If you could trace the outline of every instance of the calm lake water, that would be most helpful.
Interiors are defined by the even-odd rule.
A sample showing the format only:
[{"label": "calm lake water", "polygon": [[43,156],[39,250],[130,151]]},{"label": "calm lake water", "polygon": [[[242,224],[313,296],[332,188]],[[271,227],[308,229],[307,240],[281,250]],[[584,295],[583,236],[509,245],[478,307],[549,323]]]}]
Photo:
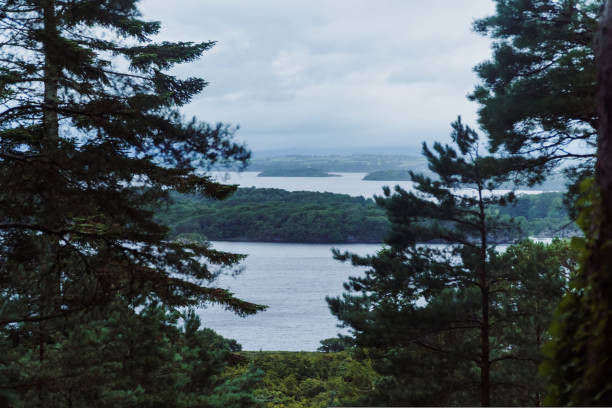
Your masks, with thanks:
[{"label": "calm lake water", "polygon": [[226,337],[235,339],[242,345],[244,350],[263,350],[312,351],[317,349],[320,340],[334,336],[342,330],[336,327],[338,323],[328,310],[324,297],[340,295],[343,291],[342,284],[351,276],[362,274],[364,270],[332,259],[330,248],[334,247],[363,255],[375,253],[381,246],[376,244],[353,244],[349,245],[260,243],[240,242],[214,242],[214,248],[249,255],[244,262],[245,270],[237,277],[223,276],[215,283],[219,287],[228,288],[242,299],[269,306],[268,310],[246,318],[242,318],[217,306],[210,306],[199,311],[204,326],[209,327]]},{"label": "calm lake water", "polygon": [[[275,188],[283,189],[289,191],[306,191],[327,192],[357,196],[371,197],[374,195],[382,195],[382,190],[383,186],[392,186],[399,185],[406,190],[412,189],[413,183],[409,181],[374,181],[362,180],[367,173],[332,173],[339,176],[336,177],[258,177],[259,172],[241,172],[243,173],[231,172],[210,172],[217,180],[232,184],[238,184],[242,187]],[[538,190],[517,190],[516,194],[535,194],[543,192]],[[500,193],[507,192],[506,190],[500,190]]]},{"label": "calm lake water", "polygon": [[[346,329],[337,328],[338,321],[329,311],[324,297],[341,295],[344,291],[342,285],[349,277],[363,274],[366,268],[359,268],[334,260],[331,255],[331,247],[363,255],[374,254],[382,247],[377,244],[348,244],[344,245],[231,242],[213,242],[214,249],[249,255],[243,263],[244,271],[236,277],[222,275],[216,283],[217,287],[227,288],[244,300],[270,306],[266,311],[244,318],[238,316],[217,306],[210,306],[198,312],[204,325],[213,329],[223,336],[235,339],[242,345],[244,350],[256,350],[315,351],[319,346],[320,340],[334,336],[338,333],[347,333]],[[536,241],[550,243],[550,238],[531,239]],[[498,250],[504,250],[508,245],[499,245]]]}]

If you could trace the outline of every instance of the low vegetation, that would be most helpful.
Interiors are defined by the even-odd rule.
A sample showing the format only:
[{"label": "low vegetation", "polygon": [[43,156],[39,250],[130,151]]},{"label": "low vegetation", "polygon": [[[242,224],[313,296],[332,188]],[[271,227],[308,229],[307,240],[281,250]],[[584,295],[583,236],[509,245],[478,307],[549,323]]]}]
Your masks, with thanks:
[{"label": "low vegetation", "polygon": [[242,363],[225,369],[228,377],[241,377],[253,370],[263,370],[264,374],[254,391],[254,395],[265,402],[267,408],[320,408],[332,406],[347,406],[354,405],[373,389],[378,376],[374,371],[369,358],[357,359],[348,351],[333,353],[309,352],[263,352],[243,352],[239,354],[246,359]]}]

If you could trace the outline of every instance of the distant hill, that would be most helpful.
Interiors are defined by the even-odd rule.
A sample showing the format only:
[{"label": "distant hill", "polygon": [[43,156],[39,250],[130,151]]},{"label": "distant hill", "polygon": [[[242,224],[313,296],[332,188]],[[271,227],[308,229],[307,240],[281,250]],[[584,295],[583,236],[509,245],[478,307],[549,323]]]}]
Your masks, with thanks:
[{"label": "distant hill", "polygon": [[367,174],[362,180],[379,181],[412,181],[408,170],[381,170],[379,171],[374,171]]},{"label": "distant hill", "polygon": [[310,155],[288,155],[286,156],[271,157],[259,158],[255,157],[251,160],[247,170],[250,171],[264,171],[293,168],[300,169],[310,168],[319,169],[324,172],[370,172],[378,170],[399,169],[408,169],[419,171],[426,169],[426,160],[420,156],[396,155],[353,155],[349,156],[331,155],[318,156]]},{"label": "distant hill", "polygon": [[[292,155],[252,158],[246,170],[260,172],[262,177],[289,177],[294,175],[289,173],[295,171],[295,176],[312,177],[326,177],[320,173],[338,172],[348,172],[369,173],[364,180],[392,181],[401,181],[410,180],[407,172],[410,170],[419,173],[431,174],[428,168],[426,159],[422,156],[408,155],[393,155],[364,154],[360,155]],[[530,187],[535,190],[552,191],[566,191],[566,180],[562,173],[552,174],[543,184]],[[304,173],[306,169],[315,169],[321,172],[308,174]],[[516,188],[513,184],[508,184],[503,187],[509,189]]]}]

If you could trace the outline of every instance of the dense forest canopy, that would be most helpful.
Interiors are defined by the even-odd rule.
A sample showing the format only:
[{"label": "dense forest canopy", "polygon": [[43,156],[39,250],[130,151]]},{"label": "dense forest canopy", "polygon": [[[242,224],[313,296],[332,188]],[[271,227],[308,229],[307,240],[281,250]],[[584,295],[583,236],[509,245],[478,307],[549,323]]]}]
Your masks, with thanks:
[{"label": "dense forest canopy", "polygon": [[[241,188],[226,200],[218,201],[187,195],[173,195],[174,202],[157,213],[157,218],[164,224],[170,227],[172,237],[209,240],[326,243],[382,243],[389,229],[389,223],[384,210],[375,204],[374,200],[340,194],[311,192],[290,192],[278,189]],[[519,230],[502,232],[500,237],[505,244],[529,236],[547,237],[576,235],[580,232],[570,219],[564,206],[562,193],[521,194],[512,205],[492,206],[492,211],[498,212],[503,217],[513,219]]]}]

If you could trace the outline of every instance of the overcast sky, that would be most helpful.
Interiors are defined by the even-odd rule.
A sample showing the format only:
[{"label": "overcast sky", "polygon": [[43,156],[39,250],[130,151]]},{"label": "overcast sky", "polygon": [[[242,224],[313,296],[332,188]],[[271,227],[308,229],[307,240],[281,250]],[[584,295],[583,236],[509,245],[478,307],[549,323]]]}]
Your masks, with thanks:
[{"label": "overcast sky", "polygon": [[477,105],[466,100],[477,81],[472,67],[490,56],[490,42],[470,31],[472,20],[494,13],[494,6],[491,0],[227,0],[142,0],[141,9],[145,18],[162,21],[161,40],[214,41],[218,44],[200,60],[177,69],[177,74],[203,77],[211,84],[185,108],[185,112],[207,122],[222,122],[240,125],[238,136],[257,154],[276,152],[313,153],[419,153],[421,141],[448,140],[449,124],[460,113],[468,124],[475,124]]}]

